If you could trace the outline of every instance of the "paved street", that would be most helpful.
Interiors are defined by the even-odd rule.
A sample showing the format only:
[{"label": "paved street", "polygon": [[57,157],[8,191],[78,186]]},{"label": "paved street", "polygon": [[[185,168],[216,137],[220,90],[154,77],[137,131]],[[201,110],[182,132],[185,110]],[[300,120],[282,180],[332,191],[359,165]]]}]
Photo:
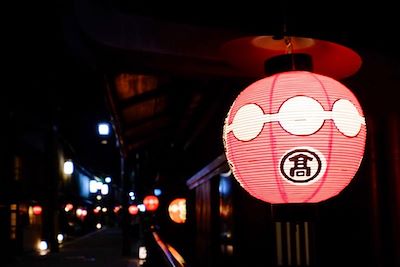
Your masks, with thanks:
[{"label": "paved street", "polygon": [[138,259],[133,257],[123,257],[121,252],[122,240],[121,230],[118,228],[105,228],[69,242],[61,246],[59,252],[50,254],[44,256],[34,255],[28,255],[19,258],[4,267],[106,267],[135,267],[139,266]]}]

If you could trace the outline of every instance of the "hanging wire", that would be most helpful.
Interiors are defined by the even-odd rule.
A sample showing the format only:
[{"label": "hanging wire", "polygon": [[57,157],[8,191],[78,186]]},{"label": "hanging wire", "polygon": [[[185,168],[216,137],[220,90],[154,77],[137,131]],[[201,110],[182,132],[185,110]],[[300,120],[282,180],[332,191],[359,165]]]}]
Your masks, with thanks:
[{"label": "hanging wire", "polygon": [[287,27],[288,21],[288,10],[287,2],[284,2],[282,6],[283,16],[283,40],[286,47],[286,53],[288,56],[289,54],[291,59],[290,60],[291,68],[292,70],[296,70],[296,66],[294,57],[293,52],[293,45],[291,36],[288,33],[288,25]]},{"label": "hanging wire", "polygon": [[290,36],[286,36],[285,34],[284,38],[284,42],[286,46],[286,54],[292,54],[293,50],[293,46],[292,41]]},{"label": "hanging wire", "polygon": [[295,58],[293,54],[293,45],[292,40],[290,36],[286,36],[285,35],[284,40],[286,47],[286,54],[291,56],[290,57],[291,70],[296,70],[296,65]]}]

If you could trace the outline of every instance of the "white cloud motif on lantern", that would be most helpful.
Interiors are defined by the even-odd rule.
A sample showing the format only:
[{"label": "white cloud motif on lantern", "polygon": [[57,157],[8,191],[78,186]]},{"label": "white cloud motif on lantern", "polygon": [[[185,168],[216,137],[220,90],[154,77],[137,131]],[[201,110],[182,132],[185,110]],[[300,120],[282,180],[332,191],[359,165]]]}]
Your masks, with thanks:
[{"label": "white cloud motif on lantern", "polygon": [[232,124],[226,127],[227,132],[232,131],[237,139],[243,141],[248,141],[254,139],[261,133],[264,123],[268,123],[276,121],[289,133],[295,135],[311,135],[318,131],[323,125],[325,120],[332,119],[335,125],[341,133],[349,137],[353,137],[357,135],[360,130],[362,125],[365,125],[365,118],[359,115],[355,106],[348,99],[340,99],[333,104],[332,111],[325,111],[319,102],[311,97],[303,96],[295,96],[285,101],[280,108],[278,113],[272,114],[264,114],[263,110],[256,104],[247,104],[239,108],[233,120]]}]

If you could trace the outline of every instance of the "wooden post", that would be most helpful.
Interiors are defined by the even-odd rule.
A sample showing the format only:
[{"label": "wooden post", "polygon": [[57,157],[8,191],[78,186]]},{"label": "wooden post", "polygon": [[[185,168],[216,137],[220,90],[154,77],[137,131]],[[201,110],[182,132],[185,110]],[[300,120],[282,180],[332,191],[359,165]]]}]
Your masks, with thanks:
[{"label": "wooden post", "polygon": [[315,248],[314,229],[316,221],[316,206],[312,204],[281,204],[277,205],[271,205],[271,214],[275,227],[275,250],[276,254],[275,261],[275,266],[302,266],[306,267],[317,266],[317,262],[315,256]]}]

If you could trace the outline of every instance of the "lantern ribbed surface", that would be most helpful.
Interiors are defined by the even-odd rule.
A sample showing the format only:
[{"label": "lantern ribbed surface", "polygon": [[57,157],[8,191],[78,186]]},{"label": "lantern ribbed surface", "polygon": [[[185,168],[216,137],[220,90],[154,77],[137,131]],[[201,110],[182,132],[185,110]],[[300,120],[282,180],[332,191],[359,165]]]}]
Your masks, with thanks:
[{"label": "lantern ribbed surface", "polygon": [[263,201],[271,203],[317,203],[337,195],[350,183],[359,168],[364,152],[366,137],[366,126],[362,108],[353,93],[345,86],[332,78],[306,71],[290,71],[276,74],[254,82],[242,91],[231,106],[225,121],[223,136],[226,157],[236,179],[245,190],[253,196]]}]

